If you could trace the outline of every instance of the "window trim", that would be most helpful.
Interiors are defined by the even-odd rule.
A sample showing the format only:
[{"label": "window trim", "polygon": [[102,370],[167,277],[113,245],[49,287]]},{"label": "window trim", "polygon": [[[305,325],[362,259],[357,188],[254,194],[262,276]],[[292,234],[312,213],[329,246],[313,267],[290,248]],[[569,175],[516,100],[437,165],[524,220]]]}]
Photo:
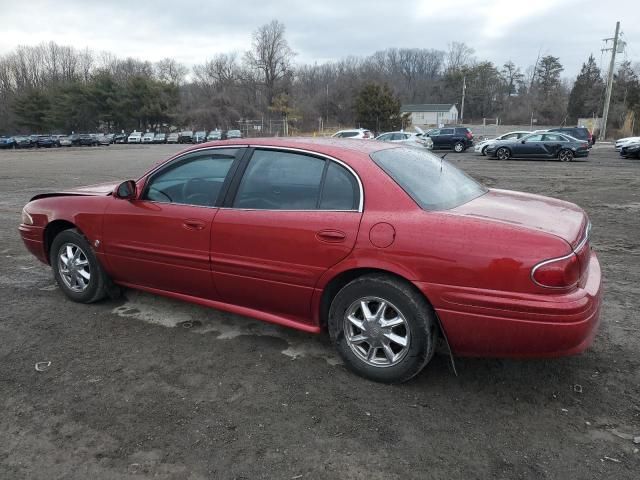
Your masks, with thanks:
[{"label": "window trim", "polygon": [[[224,145],[226,146],[207,147],[199,148],[182,152],[157,166],[137,181],[144,180],[144,184],[142,189],[136,200],[157,204],[186,206],[198,208],[202,208],[219,209],[223,203],[232,181],[235,178],[238,167],[247,154],[248,149],[246,145]],[[191,156],[197,157],[216,150],[227,150],[230,149],[237,149],[238,153],[228,171],[217,198],[213,206],[201,205],[195,205],[187,203],[171,202],[162,201],[143,198],[148,192],[151,183],[154,178],[160,175],[166,170],[171,168],[176,163],[184,161],[188,161]]]},{"label": "window trim", "polygon": [[[234,172],[234,176],[229,188],[226,192],[224,200],[219,208],[227,210],[248,211],[279,212],[355,212],[362,213],[364,204],[364,191],[361,179],[354,169],[344,162],[334,157],[321,153],[309,150],[299,148],[261,145],[254,145],[247,148],[247,152],[243,157],[238,167]],[[355,178],[358,186],[359,201],[357,209],[340,210],[334,209],[267,209],[243,208],[233,207],[233,202],[238,192],[239,186],[255,150],[270,150],[301,154],[313,157],[329,162],[334,162],[343,167]],[[320,199],[322,198],[322,191],[324,179],[328,168],[328,163],[325,164],[321,182]]]}]

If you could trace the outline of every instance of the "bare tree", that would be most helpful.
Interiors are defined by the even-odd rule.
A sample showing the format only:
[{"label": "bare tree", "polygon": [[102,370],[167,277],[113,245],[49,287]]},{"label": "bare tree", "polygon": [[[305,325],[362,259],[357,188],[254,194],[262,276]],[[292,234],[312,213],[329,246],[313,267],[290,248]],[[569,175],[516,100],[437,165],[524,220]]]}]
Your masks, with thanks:
[{"label": "bare tree", "polygon": [[295,54],[289,45],[285,37],[285,25],[276,20],[274,20],[258,28],[253,34],[252,49],[246,53],[245,60],[249,67],[260,72],[265,90],[267,105],[271,105],[276,95],[277,84],[291,73],[293,59]]},{"label": "bare tree", "polygon": [[473,56],[475,52],[474,49],[461,42],[451,42],[448,46],[448,51],[446,54],[446,69],[449,71],[456,71],[460,70],[464,67],[469,66],[474,60]]}]

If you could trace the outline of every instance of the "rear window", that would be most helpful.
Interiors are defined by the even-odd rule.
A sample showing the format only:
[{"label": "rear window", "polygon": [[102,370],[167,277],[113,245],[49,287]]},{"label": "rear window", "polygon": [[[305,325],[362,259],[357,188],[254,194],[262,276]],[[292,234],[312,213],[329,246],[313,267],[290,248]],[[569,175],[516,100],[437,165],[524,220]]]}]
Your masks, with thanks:
[{"label": "rear window", "polygon": [[395,148],[382,150],[371,154],[371,158],[424,210],[444,210],[454,208],[482,195],[489,190],[443,159],[423,150],[410,148]]}]

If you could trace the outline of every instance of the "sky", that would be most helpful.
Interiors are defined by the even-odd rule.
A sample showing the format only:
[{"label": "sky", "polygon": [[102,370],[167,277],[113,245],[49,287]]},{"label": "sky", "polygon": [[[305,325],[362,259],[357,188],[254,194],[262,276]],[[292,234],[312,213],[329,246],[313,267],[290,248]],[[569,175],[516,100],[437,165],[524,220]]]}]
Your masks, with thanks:
[{"label": "sky", "polygon": [[535,62],[538,53],[558,56],[565,67],[564,77],[574,78],[591,52],[606,71],[609,57],[601,55],[602,39],[613,36],[616,21],[620,20],[624,39],[627,43],[626,57],[634,63],[640,60],[640,11],[635,0],[536,0],[374,1],[347,0],[283,1],[278,0],[200,1],[185,0],[137,2],[117,0],[63,0],[49,1],[29,0],[28,5],[14,0],[0,0],[0,55],[10,52],[18,45],[31,45],[51,41],[81,49],[87,47],[97,52],[108,51],[120,56],[152,61],[170,57],[190,66],[204,62],[217,53],[242,52],[250,48],[252,31],[275,18],[286,25],[288,42],[297,54],[296,63],[322,63],[351,55],[364,56],[390,47],[446,49],[450,41],[464,42],[475,50],[477,59],[490,60],[500,66],[510,59],[524,70]]}]

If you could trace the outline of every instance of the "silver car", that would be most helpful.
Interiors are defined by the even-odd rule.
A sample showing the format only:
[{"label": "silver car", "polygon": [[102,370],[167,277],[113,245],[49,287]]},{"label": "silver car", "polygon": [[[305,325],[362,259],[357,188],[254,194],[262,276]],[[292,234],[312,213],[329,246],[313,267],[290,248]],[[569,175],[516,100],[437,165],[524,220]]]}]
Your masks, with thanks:
[{"label": "silver car", "polygon": [[484,141],[479,142],[474,145],[474,152],[479,153],[484,156],[487,147],[499,141],[506,140],[516,140],[522,137],[531,133],[533,133],[529,131],[512,131],[514,132],[509,132],[492,139],[482,140]]}]

